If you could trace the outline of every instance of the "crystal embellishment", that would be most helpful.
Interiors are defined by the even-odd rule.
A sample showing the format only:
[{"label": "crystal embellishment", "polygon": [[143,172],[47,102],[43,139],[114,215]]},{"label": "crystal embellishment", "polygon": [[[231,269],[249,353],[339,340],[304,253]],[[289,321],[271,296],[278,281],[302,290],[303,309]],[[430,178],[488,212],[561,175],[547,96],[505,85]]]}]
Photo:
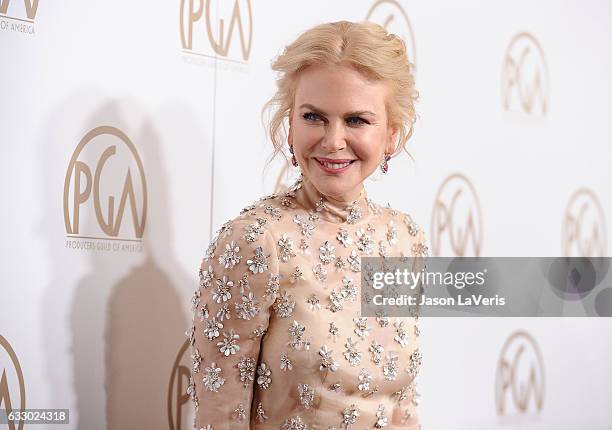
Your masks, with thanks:
[{"label": "crystal embellishment", "polygon": [[221,377],[221,368],[217,366],[214,361],[210,366],[205,368],[204,372],[203,381],[204,388],[209,391],[218,392],[221,386],[225,383],[225,379]]},{"label": "crystal embellishment", "polygon": [[271,370],[265,362],[261,362],[257,370],[257,383],[261,389],[268,389],[272,381],[271,376]]}]

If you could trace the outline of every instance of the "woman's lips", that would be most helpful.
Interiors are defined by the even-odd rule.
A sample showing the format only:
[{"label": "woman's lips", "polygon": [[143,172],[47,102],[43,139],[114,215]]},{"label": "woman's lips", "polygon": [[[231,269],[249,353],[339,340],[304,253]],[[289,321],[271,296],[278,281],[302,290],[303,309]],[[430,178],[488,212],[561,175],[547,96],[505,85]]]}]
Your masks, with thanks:
[{"label": "woman's lips", "polygon": [[316,157],[314,159],[319,167],[327,173],[341,173],[348,169],[355,160],[347,159],[333,159]]}]

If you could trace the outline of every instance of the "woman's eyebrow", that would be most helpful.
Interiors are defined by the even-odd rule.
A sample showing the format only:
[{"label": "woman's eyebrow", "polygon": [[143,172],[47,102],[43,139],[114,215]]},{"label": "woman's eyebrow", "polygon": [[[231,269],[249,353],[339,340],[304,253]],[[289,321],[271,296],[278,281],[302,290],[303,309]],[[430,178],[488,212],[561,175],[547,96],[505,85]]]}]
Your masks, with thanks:
[{"label": "woman's eyebrow", "polygon": [[[366,110],[359,110],[361,111],[357,111],[347,112],[344,116],[348,116],[370,115],[374,117],[376,116],[376,114],[370,111]],[[310,104],[306,103],[301,105],[300,104],[300,108],[306,108],[311,110],[317,113],[325,116],[327,115],[325,112],[318,108]]]}]

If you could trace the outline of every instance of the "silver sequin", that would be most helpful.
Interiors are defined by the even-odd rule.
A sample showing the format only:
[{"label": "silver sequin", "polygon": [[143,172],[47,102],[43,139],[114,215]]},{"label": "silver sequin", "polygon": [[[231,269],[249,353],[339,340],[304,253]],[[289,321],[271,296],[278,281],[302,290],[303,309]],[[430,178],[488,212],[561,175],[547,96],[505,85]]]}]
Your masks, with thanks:
[{"label": "silver sequin", "polygon": [[361,269],[361,261],[360,257],[354,249],[353,249],[347,259],[350,269],[355,272],[359,272]]},{"label": "silver sequin", "polygon": [[219,256],[218,261],[222,265],[227,269],[231,269],[240,262],[242,257],[239,253],[240,249],[238,245],[233,240],[228,244],[226,246],[224,253]]},{"label": "silver sequin", "polygon": [[300,267],[296,266],[294,270],[291,274],[289,279],[292,284],[304,279],[304,275],[302,269],[301,271]]},{"label": "silver sequin", "polygon": [[386,427],[388,424],[388,419],[386,415],[385,408],[383,404],[379,404],[376,414],[377,419],[375,425],[376,428],[379,429]]},{"label": "silver sequin", "polygon": [[203,331],[205,335],[209,340],[213,340],[217,338],[220,334],[220,329],[222,329],[223,325],[221,322],[217,321],[216,317],[211,318],[213,319],[208,319],[204,321],[204,327]]},{"label": "silver sequin", "polygon": [[261,362],[257,370],[257,383],[261,389],[268,389],[272,381],[271,376],[271,370],[265,362]]},{"label": "silver sequin", "polygon": [[372,340],[371,344],[369,348],[369,351],[371,355],[371,360],[374,364],[378,365],[381,363],[384,350],[383,346],[376,341],[377,340]]},{"label": "silver sequin", "polygon": [[216,317],[221,321],[227,320],[230,319],[230,312],[228,303],[224,303],[218,310],[216,314]]},{"label": "silver sequin", "polygon": [[216,344],[218,345],[220,352],[226,357],[230,355],[236,354],[240,350],[240,346],[237,343],[239,339],[239,335],[235,333],[233,329],[228,332],[223,332],[224,339]]},{"label": "silver sequin", "polygon": [[354,330],[358,337],[363,340],[367,336],[370,334],[371,329],[367,324],[367,318],[363,317],[355,317],[353,320],[354,324],[355,322],[356,327]]},{"label": "silver sequin", "polygon": [[209,317],[209,312],[208,305],[205,303],[200,310],[198,314],[199,316],[201,321],[205,321],[203,320]]},{"label": "silver sequin", "polygon": [[321,356],[320,367],[320,371],[330,371],[334,372],[338,369],[339,365],[332,357],[333,350],[331,350],[324,344],[319,351],[319,355]]},{"label": "silver sequin", "polygon": [[412,236],[416,236],[418,234],[419,228],[418,224],[414,222],[410,216],[411,215],[406,215],[403,220],[403,222],[407,225],[409,234]]},{"label": "silver sequin", "polygon": [[214,278],[214,268],[210,265],[207,270],[204,270],[200,269],[199,274],[200,282],[200,286],[205,287],[203,288],[208,288],[212,286]]},{"label": "silver sequin", "polygon": [[265,223],[265,219],[258,218],[255,222],[245,227],[246,233],[244,237],[247,243],[252,243],[256,241],[260,235],[264,234],[263,225]]},{"label": "silver sequin", "polygon": [[337,239],[345,248],[351,245],[352,245],[353,241],[348,232],[346,229],[341,227],[338,232]]},{"label": "silver sequin", "polygon": [[275,220],[277,221],[281,219],[282,215],[281,211],[279,208],[269,205],[265,207],[265,213],[269,215]]},{"label": "silver sequin", "polygon": [[201,293],[200,289],[199,289],[195,291],[191,299],[192,311],[195,311],[200,302]]},{"label": "silver sequin", "polygon": [[429,251],[428,246],[422,243],[418,242],[414,243],[411,249],[412,253],[413,256],[418,257],[425,257],[429,255]]},{"label": "silver sequin", "polygon": [[406,370],[410,376],[414,377],[413,378],[417,376],[419,370],[422,362],[422,355],[419,349],[417,347],[410,356],[408,368]]},{"label": "silver sequin", "polygon": [[351,404],[349,407],[345,408],[342,412],[342,421],[346,428],[348,429],[351,425],[355,424],[360,414],[360,410],[355,404]]},{"label": "silver sequin", "polygon": [[256,364],[256,360],[251,357],[241,357],[239,361],[236,365],[237,369],[238,368],[240,380],[245,388],[249,387],[252,382],[253,382],[254,378]]},{"label": "silver sequin", "polygon": [[235,408],[233,412],[233,416],[236,421],[243,421],[247,418],[247,414],[243,404],[241,403]]},{"label": "silver sequin", "polygon": [[360,207],[358,205],[356,201],[354,201],[348,206],[347,206],[346,210],[349,211],[346,221],[349,224],[355,224],[358,220],[362,218],[362,211]]},{"label": "silver sequin", "polygon": [[333,322],[330,322],[329,325],[330,325],[329,330],[329,336],[327,337],[331,337],[334,343],[335,342],[336,342],[339,336],[339,329],[337,325]]},{"label": "silver sequin", "polygon": [[402,347],[408,346],[410,340],[408,332],[404,326],[406,322],[397,318],[394,324],[396,331],[396,335],[393,340],[397,341]]},{"label": "silver sequin", "polygon": [[271,300],[275,300],[279,294],[280,290],[280,274],[272,275],[274,274],[269,274],[266,286],[266,290],[264,296]]},{"label": "silver sequin", "polygon": [[259,402],[256,411],[256,416],[258,421],[260,422],[264,422],[268,419],[267,415],[266,415],[261,402]]},{"label": "silver sequin", "polygon": [[258,246],[254,251],[255,255],[254,258],[247,260],[246,263],[250,271],[255,274],[262,273],[268,269],[267,260],[270,256],[269,254],[265,254],[262,247]]},{"label": "silver sequin", "polygon": [[388,225],[387,226],[387,232],[386,237],[389,244],[393,246],[397,244],[399,240],[398,237],[397,233],[397,229],[393,221],[389,221]]},{"label": "silver sequin", "polygon": [[224,274],[221,279],[215,279],[216,285],[216,290],[212,294],[213,300],[217,303],[221,303],[229,300],[232,296],[230,290],[230,288],[234,286],[233,281],[229,280]]},{"label": "silver sequin", "polygon": [[320,263],[319,263],[314,266],[312,270],[314,275],[316,279],[322,282],[324,282],[327,278],[327,271],[324,266]]},{"label": "silver sequin", "polygon": [[370,235],[366,234],[362,227],[356,231],[357,238],[358,236],[357,245],[358,249],[366,253],[367,254],[371,254],[373,250],[373,246],[374,242],[371,238]]},{"label": "silver sequin", "polygon": [[238,317],[245,320],[249,320],[254,317],[259,313],[260,309],[260,305],[252,292],[249,292],[248,295],[243,295],[240,301],[235,303],[235,307]]},{"label": "silver sequin", "polygon": [[292,370],[293,366],[292,362],[289,358],[285,353],[283,353],[280,358],[280,366],[281,370],[285,371]]},{"label": "silver sequin", "polygon": [[350,302],[354,302],[357,297],[358,291],[358,287],[354,284],[353,279],[345,275],[342,279],[342,287],[340,291],[343,299]]},{"label": "silver sequin", "polygon": [[281,428],[281,430],[309,430],[309,426],[304,422],[300,416],[296,416],[285,420]]},{"label": "silver sequin", "polygon": [[293,242],[285,232],[278,241],[277,243],[280,248],[279,257],[280,261],[286,262],[293,257],[297,256],[296,255],[292,248]]},{"label": "silver sequin", "polygon": [[203,382],[204,388],[210,391],[218,392],[219,388],[225,383],[225,379],[221,377],[221,368],[217,366],[214,361],[210,366],[205,368],[204,373]]},{"label": "silver sequin", "polygon": [[290,338],[288,344],[288,345],[297,350],[302,350],[300,349],[308,350],[310,346],[310,341],[305,339],[305,331],[306,327],[298,322],[294,320],[291,324],[288,329]]},{"label": "silver sequin", "polygon": [[245,294],[247,290],[250,290],[250,285],[248,281],[248,274],[244,273],[240,280],[238,281],[240,292],[241,294]]},{"label": "silver sequin", "polygon": [[274,310],[279,317],[284,318],[291,316],[296,303],[295,302],[290,294],[284,289],[277,298],[273,305]]},{"label": "silver sequin", "polygon": [[383,367],[383,372],[385,380],[392,381],[396,379],[399,371],[397,362],[399,357],[393,353],[388,353],[386,359],[385,363]]},{"label": "silver sequin", "polygon": [[311,311],[320,310],[321,308],[320,301],[317,296],[313,293],[306,301],[309,305],[309,307]]},{"label": "silver sequin", "polygon": [[364,368],[362,368],[359,374],[358,379],[359,379],[358,388],[361,391],[369,391],[373,379],[371,374]]},{"label": "silver sequin", "polygon": [[192,362],[192,370],[195,374],[200,372],[200,366],[202,361],[202,357],[200,354],[199,350],[196,348],[194,348],[194,352],[191,354]]},{"label": "silver sequin", "polygon": [[343,309],[343,307],[342,303],[344,299],[344,298],[341,292],[337,291],[335,289],[331,291],[329,296],[330,304],[327,305],[327,308],[332,312],[337,312]]},{"label": "silver sequin", "polygon": [[356,349],[356,342],[353,342],[350,336],[345,344],[346,349],[344,353],[344,356],[351,366],[356,367],[361,361],[362,353]]},{"label": "silver sequin", "polygon": [[328,264],[334,260],[336,258],[335,253],[335,248],[333,244],[331,244],[331,242],[326,240],[323,244],[319,249],[320,253],[319,257],[320,261],[324,264]]},{"label": "silver sequin", "polygon": [[298,394],[300,399],[300,403],[305,409],[309,409],[313,405],[314,401],[314,397],[315,393],[313,388],[308,384],[303,383],[298,385]]}]

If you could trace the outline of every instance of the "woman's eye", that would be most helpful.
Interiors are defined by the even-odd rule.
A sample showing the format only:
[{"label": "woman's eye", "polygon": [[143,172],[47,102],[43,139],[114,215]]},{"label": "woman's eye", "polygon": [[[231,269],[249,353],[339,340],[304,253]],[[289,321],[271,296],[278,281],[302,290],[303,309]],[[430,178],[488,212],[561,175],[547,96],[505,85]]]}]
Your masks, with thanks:
[{"label": "woman's eye", "polygon": [[357,120],[357,122],[353,122],[353,124],[367,124],[367,122],[363,119],[359,117],[351,117],[347,119],[348,120],[346,121]]},{"label": "woman's eye", "polygon": [[318,115],[312,112],[307,112],[302,115],[304,119],[309,120],[314,120],[318,119]]}]

